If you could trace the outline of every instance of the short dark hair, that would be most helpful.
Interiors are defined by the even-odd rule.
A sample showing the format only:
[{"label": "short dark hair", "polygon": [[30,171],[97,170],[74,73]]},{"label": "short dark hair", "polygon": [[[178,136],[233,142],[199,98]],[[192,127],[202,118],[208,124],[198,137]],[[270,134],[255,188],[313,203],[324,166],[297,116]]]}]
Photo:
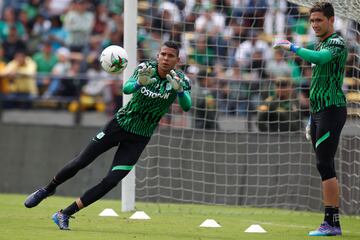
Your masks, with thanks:
[{"label": "short dark hair", "polygon": [[334,15],[334,9],[331,3],[327,2],[315,2],[310,10],[310,14],[316,12],[321,12],[328,18],[333,17]]},{"label": "short dark hair", "polygon": [[163,47],[164,46],[175,49],[176,51],[176,55],[179,56],[180,47],[179,44],[173,41],[167,41],[163,43]]}]

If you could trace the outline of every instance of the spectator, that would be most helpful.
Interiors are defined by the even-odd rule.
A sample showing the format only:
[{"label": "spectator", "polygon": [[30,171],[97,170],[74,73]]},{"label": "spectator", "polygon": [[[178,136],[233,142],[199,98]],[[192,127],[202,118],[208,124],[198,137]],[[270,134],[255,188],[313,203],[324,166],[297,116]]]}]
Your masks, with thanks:
[{"label": "spectator", "polygon": [[29,0],[31,1],[27,1],[27,3],[23,4],[22,7],[22,12],[23,10],[26,14],[27,18],[29,22],[33,22],[37,15],[38,15],[40,8],[42,0]]},{"label": "spectator", "polygon": [[17,50],[21,51],[19,50],[25,51],[26,49],[26,47],[25,42],[18,37],[17,30],[15,26],[11,26],[9,30],[9,33],[6,40],[3,42],[4,54],[5,61],[8,62],[14,59],[15,53]]},{"label": "spectator", "polygon": [[214,6],[210,3],[209,3],[204,6],[204,10],[200,16],[196,19],[195,24],[195,31],[198,33],[205,33],[211,36],[215,36],[218,33],[222,32],[225,27],[225,17],[223,14],[216,12]]},{"label": "spectator", "polygon": [[285,0],[269,0],[269,7],[267,13],[266,11],[264,26],[265,33],[272,35],[280,35],[280,37],[284,37],[286,23],[285,20],[286,16],[285,16],[287,8],[287,1]]},{"label": "spectator", "polygon": [[94,24],[91,35],[97,35],[101,37],[104,37],[108,27],[108,25],[107,25],[110,20],[108,14],[108,9],[107,9],[105,4],[101,3],[96,6],[96,12],[94,22]]},{"label": "spectator", "polygon": [[268,5],[267,0],[249,0],[245,9],[244,14],[244,19],[243,26],[247,28],[251,28],[255,29],[259,31],[263,31],[264,20]]},{"label": "spectator", "polygon": [[[116,76],[112,76],[108,73],[102,70],[99,60],[94,60],[91,64],[86,74],[88,79],[87,83],[83,86],[82,90],[81,99],[83,107],[94,108],[99,111],[105,111],[112,114],[114,110],[114,106],[111,104],[114,100],[112,89],[112,80]],[[85,103],[87,99],[87,107]]]},{"label": "spectator", "polygon": [[1,44],[0,45],[0,100],[1,102],[2,95],[7,95],[9,92],[9,82],[7,78],[2,76],[1,76],[6,66],[6,63],[4,57],[4,50]]},{"label": "spectator", "polygon": [[60,47],[64,47],[65,45],[65,38],[66,40],[68,36],[68,32],[62,27],[62,23],[60,17],[61,16],[53,16],[50,18],[51,26],[45,38],[45,39],[51,43],[53,51],[56,52]]},{"label": "spectator", "polygon": [[275,50],[274,53],[274,58],[267,61],[266,64],[266,72],[270,79],[275,79],[281,77],[289,77],[291,76],[291,72],[292,70],[288,63],[284,60],[283,55],[283,51],[279,50]]},{"label": "spectator", "polygon": [[87,10],[87,2],[84,0],[74,0],[71,10],[65,14],[64,19],[64,26],[65,30],[67,30],[69,34],[66,42],[68,46],[72,52],[78,52],[82,53],[88,45],[90,34],[93,28],[94,20],[94,13]]},{"label": "spectator", "polygon": [[[162,36],[160,32],[158,30],[154,29],[148,34],[144,34],[144,38],[140,41],[140,47],[143,52],[144,59],[156,59],[158,53],[157,48],[158,50],[162,43]],[[141,59],[139,60],[145,60],[143,59]]]},{"label": "spectator", "polygon": [[301,129],[301,125],[299,99],[295,96],[295,92],[292,85],[292,80],[289,78],[280,78],[275,81],[276,89],[276,95],[268,97],[264,102],[264,103],[258,106],[258,126],[260,131],[280,132],[291,131],[298,131]]},{"label": "spectator", "polygon": [[40,43],[43,41],[51,27],[51,23],[46,17],[43,13],[36,15],[30,34],[30,39],[33,45],[34,45],[33,50],[34,51],[39,50],[38,46],[42,44]]},{"label": "spectator", "polygon": [[71,3],[74,0],[60,0],[62,1],[56,0],[47,0],[47,4],[46,4],[48,9],[47,10],[50,16],[54,16],[63,14],[69,10]]},{"label": "spectator", "polygon": [[[159,6],[159,11],[160,15],[164,15],[167,14],[169,18],[167,19],[170,24],[172,25],[177,24],[181,22],[181,16],[179,7],[174,3],[170,1],[163,1]],[[165,23],[166,25],[166,22]]]},{"label": "spectator", "polygon": [[80,93],[80,91],[82,87],[86,82],[86,77],[81,74],[81,62],[78,60],[72,60],[69,71],[68,71],[66,75],[61,77],[60,84],[55,95],[61,97],[63,97],[71,99],[78,97]]},{"label": "spectator", "polygon": [[65,76],[67,75],[71,68],[70,56],[70,52],[67,48],[63,47],[62,47],[57,50],[57,57],[58,61],[55,65],[52,70],[52,78],[49,86],[47,90],[44,94],[45,97],[51,97],[55,96],[58,92],[61,85],[61,79]]},{"label": "spectator", "polygon": [[228,51],[227,55],[228,57],[228,61],[227,66],[232,67],[238,64],[236,64],[235,56],[237,49],[242,42],[245,41],[247,32],[245,31],[246,29],[241,25],[241,21],[240,18],[235,19],[237,20],[233,19],[229,22],[229,26],[226,27],[224,31],[224,40],[228,42],[228,48],[227,46]]},{"label": "spectator", "polygon": [[217,106],[215,94],[213,94],[212,89],[214,89],[214,77],[215,77],[213,73],[207,73],[206,71],[202,70],[199,74],[198,78],[199,88],[194,90],[195,100],[195,128],[201,129],[214,130],[218,129],[217,116]]},{"label": "spectator", "polygon": [[37,66],[37,85],[39,90],[39,94],[42,95],[47,89],[49,85],[50,81],[50,75],[54,67],[58,60],[56,55],[52,52],[52,47],[50,42],[45,42],[42,47],[41,51],[35,53],[32,58],[35,62]]},{"label": "spectator", "polygon": [[193,50],[189,55],[190,60],[194,63],[200,65],[204,66],[202,67],[209,66],[214,66],[216,56],[213,48],[208,46],[208,41],[207,37],[203,34],[202,34],[196,38],[196,41],[195,46]]},{"label": "spectator", "polygon": [[254,52],[259,51],[261,51],[264,58],[266,60],[271,58],[272,52],[269,47],[268,43],[260,39],[259,40],[258,32],[252,30],[248,33],[249,39],[239,44],[235,54],[235,59],[241,68],[244,69],[250,70],[251,62],[252,57]]},{"label": "spectator", "polygon": [[287,9],[286,14],[287,18],[286,20],[286,24],[290,26],[295,25],[296,22],[298,17],[299,17],[299,6],[294,3],[290,3],[292,2],[287,1]]},{"label": "spectator", "polygon": [[114,14],[118,14],[123,13],[124,7],[124,0],[102,0],[102,2],[106,5],[110,12]]},{"label": "spectator", "polygon": [[36,84],[35,76],[36,72],[36,64],[30,57],[26,55],[25,51],[21,50],[18,50],[15,55],[15,59],[8,63],[2,73],[2,76],[8,78],[10,81],[9,91],[10,93],[5,100],[9,100],[9,107],[21,106],[28,109],[31,105],[31,100],[37,95],[38,91]]},{"label": "spectator", "polygon": [[0,41],[3,41],[7,39],[9,34],[10,34],[11,28],[15,27],[19,37],[19,38],[24,39],[22,40],[26,39],[26,34],[25,29],[22,23],[21,22],[16,20],[15,12],[13,11],[15,10],[10,7],[6,7],[4,11],[4,15],[3,20],[0,21]]},{"label": "spectator", "polygon": [[124,42],[123,43],[124,35],[124,21],[122,17],[118,15],[113,14],[113,15],[107,29],[106,38],[102,39],[102,48],[105,48],[111,45],[116,45],[123,46]]},{"label": "spectator", "polygon": [[187,1],[184,11],[185,17],[185,31],[189,32],[193,32],[195,29],[195,23],[196,19],[200,16],[204,9],[203,8],[202,0],[196,0],[192,1]]},{"label": "spectator", "polygon": [[251,84],[248,79],[246,79],[247,76],[242,74],[240,67],[235,64],[233,67],[227,70],[226,74],[226,78],[228,81],[229,86],[227,107],[221,110],[227,110],[231,114],[243,116],[247,115],[249,111],[254,109],[254,104],[251,97],[254,92]]}]

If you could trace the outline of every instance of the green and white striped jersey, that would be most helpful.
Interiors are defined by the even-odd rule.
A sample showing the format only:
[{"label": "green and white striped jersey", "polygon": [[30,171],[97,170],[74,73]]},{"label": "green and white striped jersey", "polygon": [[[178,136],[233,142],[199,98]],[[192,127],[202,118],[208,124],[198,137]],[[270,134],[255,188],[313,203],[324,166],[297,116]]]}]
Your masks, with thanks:
[{"label": "green and white striped jersey", "polygon": [[[115,116],[119,125],[124,129],[129,132],[143,136],[150,137],[153,133],[163,115],[167,113],[171,105],[177,97],[177,91],[173,89],[167,78],[161,78],[156,71],[152,77],[157,79],[154,83],[144,86],[133,93],[131,100],[116,113]],[[186,75],[180,70],[175,70],[175,71],[182,81],[184,91],[189,93],[191,89],[190,81]],[[139,66],[138,66],[126,84],[133,84],[137,81]],[[158,63],[155,61],[145,61],[146,66],[150,65],[157,70]]]},{"label": "green and white striped jersey", "polygon": [[342,90],[343,81],[345,64],[347,57],[347,48],[345,44],[344,39],[338,35],[339,34],[334,33],[325,40],[320,42],[316,47],[316,51],[319,51],[323,49],[330,51],[331,55],[331,60],[323,64],[319,64],[313,65],[311,86],[310,87],[310,106],[312,112],[317,112],[322,110],[330,106],[346,106],[346,98]]}]

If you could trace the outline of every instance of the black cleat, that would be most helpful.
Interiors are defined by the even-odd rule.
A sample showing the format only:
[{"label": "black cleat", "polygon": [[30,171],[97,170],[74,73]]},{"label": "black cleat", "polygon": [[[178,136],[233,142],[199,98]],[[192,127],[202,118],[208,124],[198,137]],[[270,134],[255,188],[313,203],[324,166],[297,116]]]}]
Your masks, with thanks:
[{"label": "black cleat", "polygon": [[56,192],[54,191],[50,193],[49,193],[44,189],[46,188],[42,188],[29,195],[27,198],[24,203],[25,207],[30,208],[32,208],[36,206],[43,200],[49,196],[53,195]]}]

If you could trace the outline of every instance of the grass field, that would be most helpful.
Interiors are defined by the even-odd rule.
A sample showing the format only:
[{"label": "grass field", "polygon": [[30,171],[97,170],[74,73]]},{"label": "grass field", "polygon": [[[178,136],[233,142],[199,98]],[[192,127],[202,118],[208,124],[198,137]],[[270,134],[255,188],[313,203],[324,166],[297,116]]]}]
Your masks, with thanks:
[{"label": "grass field", "polygon": [[[71,231],[60,231],[50,218],[53,213],[58,209],[66,206],[73,201],[73,198],[52,197],[46,200],[34,209],[27,209],[22,205],[26,196],[18,195],[0,194],[0,240],[11,240],[19,239],[34,240],[51,240],[58,239],[75,240],[124,239],[143,240],[176,240],[186,239],[193,240],[203,240],[207,239],[218,240],[222,239],[235,240],[255,240],[259,239],[270,240],[287,239],[291,240],[304,239],[314,239],[314,237],[307,237],[307,232],[318,226],[323,216],[319,213],[315,213],[274,209],[218,206],[183,204],[162,204],[136,203],[137,209],[144,211],[150,216],[152,220],[129,220],[132,212],[124,213],[120,212],[121,205],[119,201],[102,200],[74,215],[76,219],[70,219]],[[360,216],[342,216],[342,225],[344,233],[343,237],[331,237],[331,239],[345,239],[360,240]],[[214,219],[223,227],[219,228],[200,228],[199,226],[205,219]],[[243,232],[252,224],[260,224],[268,233],[247,233]],[[98,215],[104,208],[112,208],[118,213],[120,217],[99,217]],[[315,239],[330,239],[325,237],[315,237]]]}]

